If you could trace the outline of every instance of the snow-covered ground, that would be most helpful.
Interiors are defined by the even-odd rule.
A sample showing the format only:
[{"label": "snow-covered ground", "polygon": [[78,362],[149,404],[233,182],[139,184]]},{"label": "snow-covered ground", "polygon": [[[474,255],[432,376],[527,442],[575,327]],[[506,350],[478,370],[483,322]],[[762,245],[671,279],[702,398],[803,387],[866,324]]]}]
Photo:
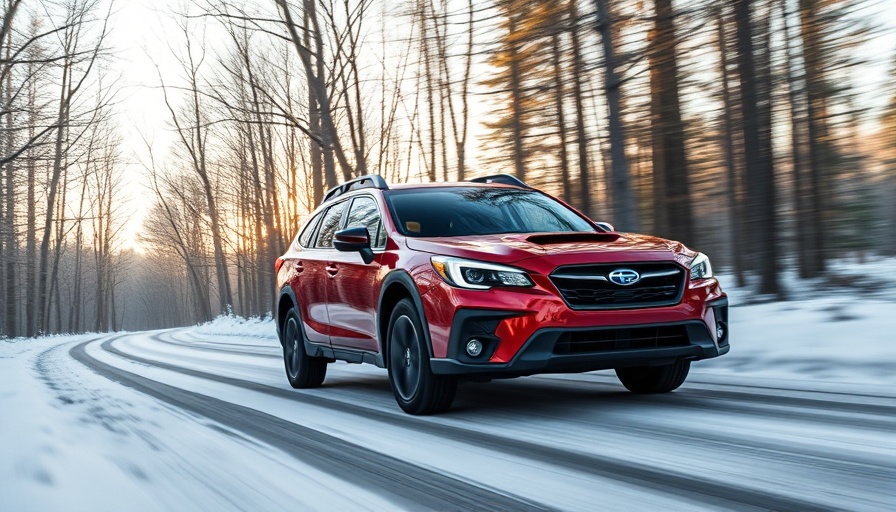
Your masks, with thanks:
[{"label": "snow-covered ground", "polygon": [[693,365],[690,378],[676,394],[642,398],[623,391],[611,372],[531,378],[462,386],[452,413],[419,419],[399,412],[382,369],[338,363],[331,365],[323,389],[295,391],[286,385],[272,322],[224,317],[194,328],[148,333],[68,336],[0,342],[0,511],[48,510],[441,510],[561,508],[569,510],[896,509],[896,305],[896,259],[880,259],[863,263],[839,262],[835,277],[804,283],[787,274],[783,281],[790,300],[772,303],[734,286],[731,276],[721,275],[731,299],[731,353]]},{"label": "snow-covered ground", "polygon": [[806,281],[797,279],[793,272],[785,272],[781,281],[789,300],[772,303],[756,296],[749,290],[734,287],[735,277],[728,275],[719,276],[730,298],[731,350],[728,355],[695,366],[699,371],[753,375],[757,377],[864,383],[896,384],[896,258],[879,258],[862,263],[843,261],[833,264],[833,276]]}]

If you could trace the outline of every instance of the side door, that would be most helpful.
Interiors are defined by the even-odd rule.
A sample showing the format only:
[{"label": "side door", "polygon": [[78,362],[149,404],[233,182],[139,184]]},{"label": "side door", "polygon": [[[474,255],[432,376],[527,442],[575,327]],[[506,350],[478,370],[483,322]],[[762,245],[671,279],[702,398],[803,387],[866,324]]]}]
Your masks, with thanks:
[{"label": "side door", "polygon": [[347,201],[343,201],[328,208],[320,214],[322,220],[309,238],[308,247],[304,248],[292,263],[296,266],[297,282],[293,289],[300,304],[302,318],[306,335],[309,341],[320,344],[329,345],[331,328],[327,310],[328,298],[327,294],[330,277],[326,270],[330,254],[334,251],[332,241],[334,233],[338,230],[347,206]]},{"label": "side door", "polygon": [[367,228],[375,256],[373,262],[365,265],[359,253],[334,251],[330,255],[327,270],[331,276],[328,289],[328,314],[331,326],[331,343],[334,348],[348,348],[373,352],[378,352],[376,318],[376,303],[378,299],[374,285],[377,275],[380,271],[380,256],[385,246],[386,237],[379,205],[372,196],[362,195],[354,198],[347,214],[343,229],[362,225]]}]

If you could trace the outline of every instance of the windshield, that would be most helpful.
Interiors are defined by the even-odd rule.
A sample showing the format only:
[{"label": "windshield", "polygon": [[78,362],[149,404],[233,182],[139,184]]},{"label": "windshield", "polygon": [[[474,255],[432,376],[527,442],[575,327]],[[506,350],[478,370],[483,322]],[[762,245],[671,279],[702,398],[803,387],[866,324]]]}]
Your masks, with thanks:
[{"label": "windshield", "polygon": [[595,232],[596,230],[590,223],[562,204],[537,191],[494,187],[447,187],[443,188],[396,190],[389,191],[386,195],[395,223],[404,235],[415,237],[446,237],[514,233],[560,232]]}]

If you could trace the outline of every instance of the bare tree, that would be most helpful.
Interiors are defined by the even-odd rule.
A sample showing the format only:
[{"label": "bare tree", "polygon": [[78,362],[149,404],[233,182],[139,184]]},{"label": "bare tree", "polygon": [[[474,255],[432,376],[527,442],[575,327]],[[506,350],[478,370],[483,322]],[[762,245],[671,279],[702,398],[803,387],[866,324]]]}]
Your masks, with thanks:
[{"label": "bare tree", "polygon": [[[326,182],[332,186],[336,185],[335,165],[333,159],[334,154],[341,165],[343,178],[347,180],[354,174],[354,170],[347,160],[338,137],[327,91],[323,59],[323,37],[316,7],[315,0],[304,0],[305,12],[309,22],[314,46],[313,52],[303,44],[298,32],[290,7],[286,0],[276,0],[290,38],[303,63],[309,88],[316,104],[318,105],[321,124],[321,130],[318,141],[324,153],[324,166]],[[316,67],[312,62],[312,57],[316,58]]]},{"label": "bare tree", "polygon": [[725,155],[726,179],[726,196],[729,206],[728,223],[731,257],[737,281],[739,286],[745,286],[744,267],[743,258],[744,246],[741,232],[742,216],[741,200],[738,194],[738,173],[736,152],[735,101],[732,86],[733,79],[729,70],[731,52],[728,43],[727,21],[724,7],[719,7],[717,17],[717,36],[720,58],[720,69],[722,89],[723,142]]},{"label": "bare tree", "polygon": [[761,92],[757,90],[757,72],[755,63],[754,34],[755,30],[752,15],[753,0],[737,0],[735,4],[735,15],[739,55],[738,62],[741,96],[741,107],[743,115],[744,151],[746,166],[748,206],[746,224],[746,231],[755,234],[748,241],[755,244],[760,265],[761,293],[777,295],[780,291],[777,279],[777,262],[774,256],[777,245],[774,222],[769,222],[774,216],[774,197],[762,199],[764,193],[774,186],[774,170],[768,167],[770,160],[762,158],[763,151],[770,145],[770,140],[763,140],[761,134],[770,134],[770,129],[762,124],[769,119],[760,113],[759,98]]},{"label": "bare tree", "polygon": [[169,98],[167,86],[162,81],[162,88],[165,93],[165,101],[182,148],[186,153],[192,172],[200,181],[208,211],[214,251],[215,265],[221,312],[229,311],[233,303],[228,264],[224,249],[219,210],[208,163],[206,119],[203,114],[202,97],[200,91],[201,84],[199,75],[205,56],[205,50],[202,45],[194,50],[191,31],[188,23],[182,23],[181,28],[185,39],[185,47],[181,62],[187,79],[186,90],[189,96],[186,111],[180,114],[172,104]]},{"label": "bare tree", "polygon": [[[56,133],[53,154],[53,160],[47,187],[47,205],[39,254],[37,303],[38,313],[37,324],[42,331],[48,332],[50,328],[48,313],[51,301],[50,284],[54,282],[50,278],[50,247],[57,207],[57,197],[59,193],[64,176],[67,170],[67,143],[72,143],[70,123],[73,119],[72,104],[92,73],[103,49],[107,32],[110,11],[106,13],[99,33],[91,43],[82,41],[82,28],[97,7],[97,0],[80,0],[66,6],[65,19],[65,28],[61,34],[63,55],[61,66],[61,80],[55,128]],[[58,264],[58,250],[60,246],[57,243],[54,269]],[[96,118],[100,108],[95,108],[89,117]],[[61,233],[63,229],[57,229],[57,234]],[[87,51],[82,47],[88,45]]]},{"label": "bare tree", "polygon": [[679,68],[676,54],[678,42],[671,0],[655,0],[655,19],[650,38],[650,47],[648,56],[650,60],[652,115],[652,128],[654,140],[654,195],[657,218],[661,220],[659,234],[690,244],[694,243],[694,230],[691,210],[690,179],[685,144],[685,134],[680,105]]},{"label": "bare tree", "polygon": [[606,92],[610,146],[614,221],[624,230],[635,230],[639,227],[636,205],[631,184],[628,161],[625,150],[625,138],[620,101],[620,93],[621,81],[617,73],[617,60],[613,40],[613,20],[607,7],[607,0],[595,0],[598,18],[598,30],[600,34],[604,60],[604,84]]}]

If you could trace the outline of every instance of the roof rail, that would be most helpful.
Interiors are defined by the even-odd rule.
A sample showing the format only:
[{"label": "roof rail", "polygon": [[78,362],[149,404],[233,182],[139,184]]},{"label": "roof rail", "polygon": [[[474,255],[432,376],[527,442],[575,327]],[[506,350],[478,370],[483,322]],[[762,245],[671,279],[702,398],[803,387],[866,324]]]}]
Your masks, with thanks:
[{"label": "roof rail", "polygon": [[471,179],[470,182],[481,183],[492,183],[517,186],[525,188],[531,188],[526,183],[512,175],[506,174],[499,174]]},{"label": "roof rail", "polygon": [[389,190],[388,185],[382,176],[378,175],[366,175],[350,180],[327,191],[322,202],[326,202],[332,199],[340,196],[350,191],[365,188],[374,188],[382,190]]}]

